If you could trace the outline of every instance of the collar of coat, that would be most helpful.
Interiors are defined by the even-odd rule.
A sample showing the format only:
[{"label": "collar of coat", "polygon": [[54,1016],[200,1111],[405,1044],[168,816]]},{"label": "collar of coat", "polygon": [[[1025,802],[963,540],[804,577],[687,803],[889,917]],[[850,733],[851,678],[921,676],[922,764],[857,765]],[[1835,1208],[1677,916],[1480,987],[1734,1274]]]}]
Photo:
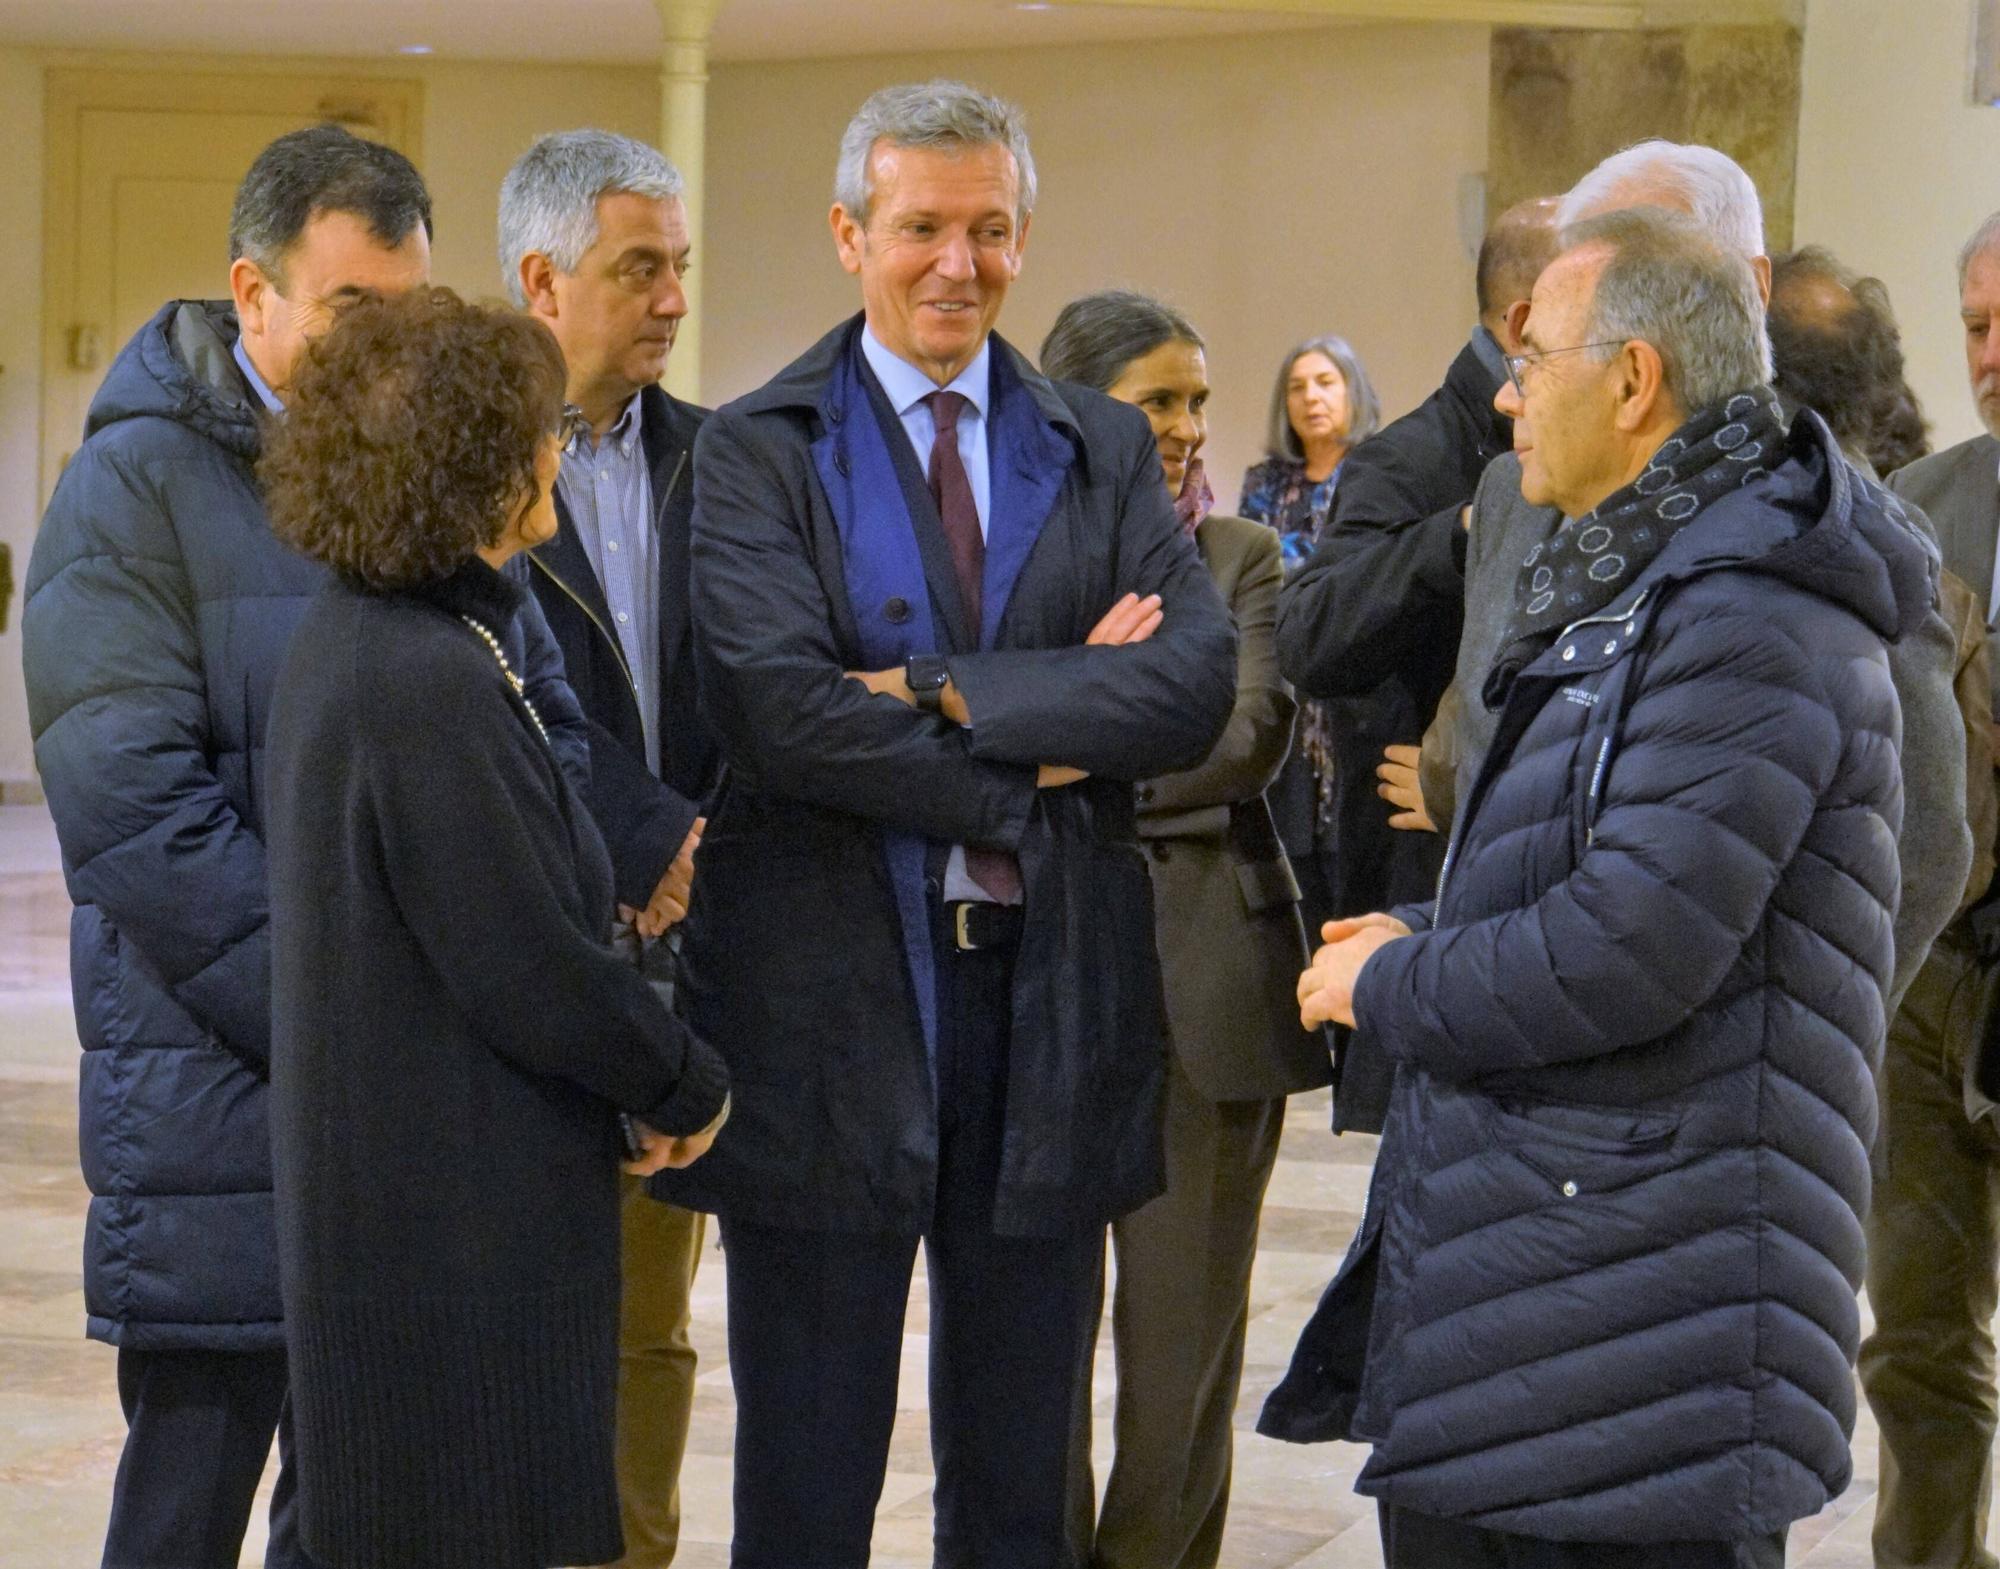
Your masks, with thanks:
[{"label": "collar of coat", "polygon": [[[794,411],[817,414],[826,427],[835,427],[851,415],[868,412],[864,407],[849,407],[843,402],[834,371],[861,332],[866,317],[859,312],[831,331],[769,382],[731,406],[740,412],[752,414],[771,411]],[[1025,356],[995,332],[989,337],[995,359],[1005,359],[1045,420],[1066,436],[1087,468],[1089,454],[1077,421],[1055,384],[1042,375]]]},{"label": "collar of coat", "polygon": [[[701,425],[711,411],[675,398],[656,385],[649,385],[640,392],[640,435],[648,472],[653,512],[656,523],[677,503],[691,505],[693,447]],[[604,592],[574,526],[567,503],[559,490],[554,501],[559,524],[556,536],[530,552],[535,561],[584,604],[609,635],[611,613]],[[676,649],[686,629],[678,600],[662,600],[661,617],[663,648]],[[680,552],[680,540],[662,538],[662,573],[678,569],[664,559],[669,549]]]},{"label": "collar of coat", "polygon": [[1472,425],[1481,431],[1481,456],[1487,460],[1512,449],[1512,421],[1497,411],[1493,402],[1506,378],[1504,357],[1497,371],[1482,351],[1481,337],[1497,355],[1500,347],[1483,326],[1479,326],[1448,369],[1443,383],[1444,391],[1465,406]]}]

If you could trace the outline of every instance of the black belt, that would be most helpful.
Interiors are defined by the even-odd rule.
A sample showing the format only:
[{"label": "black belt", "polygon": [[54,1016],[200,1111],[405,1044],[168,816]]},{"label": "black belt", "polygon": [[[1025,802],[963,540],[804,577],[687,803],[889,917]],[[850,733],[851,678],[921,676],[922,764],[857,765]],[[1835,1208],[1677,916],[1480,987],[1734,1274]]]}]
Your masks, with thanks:
[{"label": "black belt", "polygon": [[1020,905],[1003,905],[985,901],[946,902],[943,908],[947,925],[960,952],[981,951],[1011,947],[1018,942],[1023,928],[1023,913]]}]

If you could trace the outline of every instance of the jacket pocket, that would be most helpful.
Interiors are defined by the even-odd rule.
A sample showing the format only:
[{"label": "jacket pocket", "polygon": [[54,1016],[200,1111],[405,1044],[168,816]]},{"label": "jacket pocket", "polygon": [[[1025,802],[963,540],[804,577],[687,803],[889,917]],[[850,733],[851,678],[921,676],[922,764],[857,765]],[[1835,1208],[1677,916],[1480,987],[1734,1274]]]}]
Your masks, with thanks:
[{"label": "jacket pocket", "polygon": [[1235,875],[1247,911],[1255,915],[1274,908],[1298,905],[1301,901],[1301,891],[1289,860],[1281,856],[1277,859],[1235,865]]},{"label": "jacket pocket", "polygon": [[1497,1142],[1542,1179],[1563,1199],[1616,1192],[1676,1167],[1685,1157],[1676,1144],[1683,1116],[1682,1112],[1640,1112],[1563,1102],[1494,1101],[1490,1121]]}]

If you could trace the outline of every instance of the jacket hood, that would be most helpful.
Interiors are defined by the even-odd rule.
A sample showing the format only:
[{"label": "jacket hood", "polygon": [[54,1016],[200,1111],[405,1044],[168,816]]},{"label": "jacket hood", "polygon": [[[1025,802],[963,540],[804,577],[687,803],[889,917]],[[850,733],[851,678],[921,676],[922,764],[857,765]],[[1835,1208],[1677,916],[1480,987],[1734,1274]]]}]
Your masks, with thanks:
[{"label": "jacket hood", "polygon": [[150,416],[168,419],[185,426],[250,462],[261,449],[260,410],[232,355],[239,333],[234,307],[225,301],[170,301],[121,349],[93,400],[85,424],[86,437],[120,421]]},{"label": "jacket hood", "polygon": [[1777,578],[1850,610],[1886,640],[1894,641],[1918,625],[1936,601],[1941,560],[1936,544],[1919,516],[1845,457],[1822,418],[1807,409],[1796,416],[1786,437],[1786,455],[1776,469],[1715,504],[1671,543],[1644,578],[1690,576],[1727,566]]}]

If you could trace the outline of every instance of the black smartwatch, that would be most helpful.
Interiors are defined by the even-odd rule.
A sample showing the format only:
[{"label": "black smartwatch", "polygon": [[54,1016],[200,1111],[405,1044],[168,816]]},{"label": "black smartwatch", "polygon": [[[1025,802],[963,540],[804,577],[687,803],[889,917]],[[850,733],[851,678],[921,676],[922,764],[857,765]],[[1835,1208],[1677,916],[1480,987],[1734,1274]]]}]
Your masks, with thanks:
[{"label": "black smartwatch", "polygon": [[950,681],[945,657],[937,655],[913,655],[906,662],[906,682],[919,709],[929,714],[941,714],[942,691]]}]

